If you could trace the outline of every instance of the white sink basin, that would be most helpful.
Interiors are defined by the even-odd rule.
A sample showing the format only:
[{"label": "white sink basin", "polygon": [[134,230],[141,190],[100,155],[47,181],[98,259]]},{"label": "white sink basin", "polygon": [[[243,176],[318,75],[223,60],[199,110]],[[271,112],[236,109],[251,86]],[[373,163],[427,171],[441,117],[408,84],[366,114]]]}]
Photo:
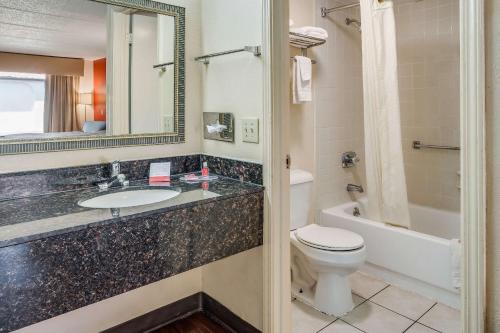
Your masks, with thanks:
[{"label": "white sink basin", "polygon": [[152,189],[150,190],[138,190],[122,191],[108,194],[104,194],[90,199],[78,202],[79,206],[90,208],[122,208],[146,205],[160,202],[168,200],[177,196],[181,193],[173,190],[161,189]]}]

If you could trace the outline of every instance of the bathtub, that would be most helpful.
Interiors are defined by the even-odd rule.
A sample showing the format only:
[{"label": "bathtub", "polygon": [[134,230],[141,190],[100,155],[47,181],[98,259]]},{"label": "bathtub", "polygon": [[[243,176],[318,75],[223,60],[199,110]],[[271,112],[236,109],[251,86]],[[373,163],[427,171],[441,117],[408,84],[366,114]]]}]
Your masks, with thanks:
[{"label": "bathtub", "polygon": [[[392,226],[370,220],[364,217],[366,201],[352,202],[322,210],[320,217],[320,225],[343,228],[360,234],[364,239],[367,250],[367,260],[361,270],[402,288],[416,292],[458,309],[460,305],[460,297],[458,289],[453,287],[452,278],[452,272],[454,268],[452,264],[452,239],[460,239],[460,215],[457,213],[410,204],[410,211],[412,230]],[[352,214],[356,206],[362,215],[356,217]]]}]

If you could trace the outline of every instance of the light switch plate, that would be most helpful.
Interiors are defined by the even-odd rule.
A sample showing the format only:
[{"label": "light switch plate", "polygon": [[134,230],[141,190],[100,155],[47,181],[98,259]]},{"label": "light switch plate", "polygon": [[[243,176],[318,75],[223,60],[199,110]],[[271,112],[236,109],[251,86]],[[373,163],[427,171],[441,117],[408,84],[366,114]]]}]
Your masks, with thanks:
[{"label": "light switch plate", "polygon": [[259,119],[255,118],[243,118],[242,121],[242,140],[243,142],[254,143],[259,143]]}]

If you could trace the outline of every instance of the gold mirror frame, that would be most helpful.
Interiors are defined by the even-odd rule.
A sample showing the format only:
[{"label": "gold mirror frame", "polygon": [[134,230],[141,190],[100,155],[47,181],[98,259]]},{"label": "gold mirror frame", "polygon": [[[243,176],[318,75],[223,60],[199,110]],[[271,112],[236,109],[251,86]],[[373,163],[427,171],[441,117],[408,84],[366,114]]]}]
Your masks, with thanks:
[{"label": "gold mirror frame", "polygon": [[155,134],[143,134],[108,136],[98,137],[84,137],[47,139],[42,139],[38,140],[30,139],[25,139],[5,140],[0,142],[0,155],[49,152],[72,150],[96,149],[131,146],[167,144],[181,143],[185,142],[185,8],[149,0],[88,0],[105,4],[137,9],[174,17],[176,34],[175,41],[175,53],[174,86],[175,90],[174,95],[174,131],[169,133]]}]

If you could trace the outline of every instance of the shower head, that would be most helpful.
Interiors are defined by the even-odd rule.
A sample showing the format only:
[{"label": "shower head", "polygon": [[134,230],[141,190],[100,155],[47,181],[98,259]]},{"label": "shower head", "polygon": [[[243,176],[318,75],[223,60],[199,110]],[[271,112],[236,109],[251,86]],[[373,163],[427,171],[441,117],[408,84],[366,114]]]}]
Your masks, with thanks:
[{"label": "shower head", "polygon": [[355,19],[354,19],[347,17],[345,21],[346,25],[354,25],[357,29],[360,33],[361,31],[361,22],[359,20]]}]

